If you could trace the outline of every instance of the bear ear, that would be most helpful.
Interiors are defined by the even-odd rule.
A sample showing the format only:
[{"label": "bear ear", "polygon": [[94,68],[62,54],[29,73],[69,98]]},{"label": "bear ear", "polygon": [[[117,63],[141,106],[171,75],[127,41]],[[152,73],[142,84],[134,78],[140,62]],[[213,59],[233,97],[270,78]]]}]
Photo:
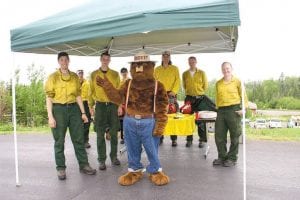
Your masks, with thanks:
[{"label": "bear ear", "polygon": [[130,72],[135,71],[135,69],[137,65],[136,63],[131,63],[130,68]]},{"label": "bear ear", "polygon": [[130,68],[130,73],[133,79],[135,77],[136,71],[137,63],[131,63]]},{"label": "bear ear", "polygon": [[154,67],[155,66],[155,62],[151,61],[150,63],[149,61],[149,66],[153,66]]}]

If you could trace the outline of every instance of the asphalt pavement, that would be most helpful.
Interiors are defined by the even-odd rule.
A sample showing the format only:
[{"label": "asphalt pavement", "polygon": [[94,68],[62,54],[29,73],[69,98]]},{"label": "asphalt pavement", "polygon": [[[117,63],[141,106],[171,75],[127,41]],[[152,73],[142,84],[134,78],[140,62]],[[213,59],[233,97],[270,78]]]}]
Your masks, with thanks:
[{"label": "asphalt pavement", "polygon": [[[80,173],[69,136],[67,134],[65,150],[67,167],[67,180],[61,182],[57,179],[54,161],[53,142],[51,134],[22,134],[18,136],[19,156],[20,187],[16,187],[15,176],[13,135],[0,135],[0,200],[34,199],[39,200],[48,199],[67,200],[71,199],[78,200],[92,199],[109,200],[136,200],[190,200],[194,199],[201,200],[238,200],[243,199],[243,178],[242,145],[240,145],[239,162],[234,168],[212,167],[212,161],[217,155],[213,137],[209,137],[210,153],[205,160],[195,140],[191,148],[185,148],[185,138],[180,136],[177,147],[171,147],[169,138],[165,137],[165,142],[160,148],[160,157],[163,169],[170,177],[171,183],[165,186],[155,186],[150,182],[146,173],[141,181],[130,187],[120,186],[117,182],[118,177],[127,171],[127,154],[119,155],[121,166],[111,166],[110,160],[107,160],[108,169],[104,171],[97,171],[97,175],[89,176]],[[257,141],[251,140],[246,142],[247,200],[295,200],[300,198],[300,143],[293,142]],[[91,141],[92,148],[87,150],[90,163],[93,167],[98,167],[95,134],[91,134]],[[144,164],[148,164],[146,157],[143,153],[142,159]]]},{"label": "asphalt pavement", "polygon": [[[127,155],[125,154],[119,157],[121,161],[121,166],[111,166],[110,160],[107,160],[107,171],[101,171],[97,170],[97,175],[93,176],[84,175],[80,173],[69,136],[66,137],[66,143],[65,150],[67,170],[67,179],[64,181],[58,181],[56,174],[53,149],[53,140],[51,134],[22,134],[18,135],[19,157],[20,187],[16,187],[15,182],[13,135],[0,135],[0,200],[23,200],[32,199],[41,200],[45,199],[66,200],[72,199],[77,200],[93,199],[102,200],[136,200],[189,200],[193,199],[210,200],[238,200],[243,198],[243,169],[242,158],[234,168],[213,167],[212,162],[216,155],[216,150],[213,138],[209,138],[209,143],[211,147],[208,157],[205,159],[195,140],[191,148],[185,148],[185,138],[180,136],[177,147],[171,147],[170,141],[167,136],[164,143],[160,148],[160,158],[163,169],[170,177],[171,182],[165,186],[155,186],[150,182],[146,173],[141,181],[132,186],[127,187],[121,186],[117,183],[118,177],[127,171]],[[88,150],[89,159],[91,166],[98,168],[96,146],[96,139],[95,134],[91,134],[91,141],[92,148]],[[147,160],[144,154],[142,158],[144,164],[147,165]]]}]

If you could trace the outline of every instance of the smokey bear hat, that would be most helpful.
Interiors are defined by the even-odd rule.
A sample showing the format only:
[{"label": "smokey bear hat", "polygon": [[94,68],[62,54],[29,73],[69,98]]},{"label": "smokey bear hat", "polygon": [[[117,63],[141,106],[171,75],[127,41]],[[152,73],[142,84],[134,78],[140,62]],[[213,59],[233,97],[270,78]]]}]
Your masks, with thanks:
[{"label": "smokey bear hat", "polygon": [[140,52],[135,55],[134,56],[134,61],[128,62],[131,63],[145,62],[155,62],[157,61],[152,61],[150,60],[150,56],[149,55],[142,51],[143,52]]}]

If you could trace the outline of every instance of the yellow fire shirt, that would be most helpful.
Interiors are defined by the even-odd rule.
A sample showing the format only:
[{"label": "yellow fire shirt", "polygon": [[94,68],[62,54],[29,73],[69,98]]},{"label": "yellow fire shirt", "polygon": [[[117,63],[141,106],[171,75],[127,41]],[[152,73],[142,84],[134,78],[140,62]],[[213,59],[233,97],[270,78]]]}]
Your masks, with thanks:
[{"label": "yellow fire shirt", "polygon": [[176,94],[178,93],[180,85],[180,80],[179,71],[177,67],[173,65],[169,65],[168,67],[159,66],[155,68],[154,73],[154,78],[159,81],[164,85],[166,91],[171,91]]},{"label": "yellow fire shirt", "polygon": [[[110,102],[110,101],[105,92],[104,89],[96,84],[96,77],[99,76],[102,78],[104,78],[104,74],[105,74],[108,79],[113,85],[116,88],[118,88],[120,84],[120,78],[118,72],[115,71],[111,69],[108,69],[106,73],[103,73],[100,69],[99,69],[92,72],[91,77],[90,83],[91,93],[93,101],[106,102]],[[94,106],[94,102],[89,102],[90,106]]]},{"label": "yellow fire shirt", "polygon": [[191,74],[189,70],[185,71],[182,76],[183,83],[183,87],[185,90],[186,95],[194,96],[203,95],[207,89],[208,87],[208,83],[207,78],[205,72],[197,68],[193,76]]},{"label": "yellow fire shirt", "polygon": [[[228,82],[224,82],[223,78],[219,80],[216,84],[216,105],[218,108],[221,107],[234,105],[239,104],[241,104],[242,98],[242,85],[240,80],[234,77],[232,77],[231,81],[227,83]],[[245,107],[248,107],[248,102],[247,97],[245,92]]]},{"label": "yellow fire shirt", "polygon": [[80,94],[80,84],[79,79],[76,73],[72,72],[71,71],[69,75],[64,75],[58,70],[50,75],[47,80],[45,86],[45,90],[47,97],[49,97],[53,99],[53,103],[62,103],[60,104],[72,103],[76,102],[76,97],[81,95]]},{"label": "yellow fire shirt", "polygon": [[81,93],[82,101],[90,101],[91,99],[91,93],[89,81],[84,79],[82,84],[81,85]]}]

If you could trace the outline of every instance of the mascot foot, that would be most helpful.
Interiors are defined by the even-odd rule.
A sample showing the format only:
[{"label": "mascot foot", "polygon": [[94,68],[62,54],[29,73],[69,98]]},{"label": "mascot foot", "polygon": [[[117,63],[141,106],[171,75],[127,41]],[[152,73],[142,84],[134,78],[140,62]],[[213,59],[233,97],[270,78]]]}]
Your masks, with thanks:
[{"label": "mascot foot", "polygon": [[139,172],[128,172],[125,174],[119,177],[118,182],[120,185],[125,186],[129,186],[134,184],[138,181],[143,177],[143,172],[141,171],[137,171]]},{"label": "mascot foot", "polygon": [[160,186],[168,184],[169,182],[170,181],[168,176],[162,172],[158,172],[156,173],[150,174],[149,178],[151,182],[158,186]]}]

